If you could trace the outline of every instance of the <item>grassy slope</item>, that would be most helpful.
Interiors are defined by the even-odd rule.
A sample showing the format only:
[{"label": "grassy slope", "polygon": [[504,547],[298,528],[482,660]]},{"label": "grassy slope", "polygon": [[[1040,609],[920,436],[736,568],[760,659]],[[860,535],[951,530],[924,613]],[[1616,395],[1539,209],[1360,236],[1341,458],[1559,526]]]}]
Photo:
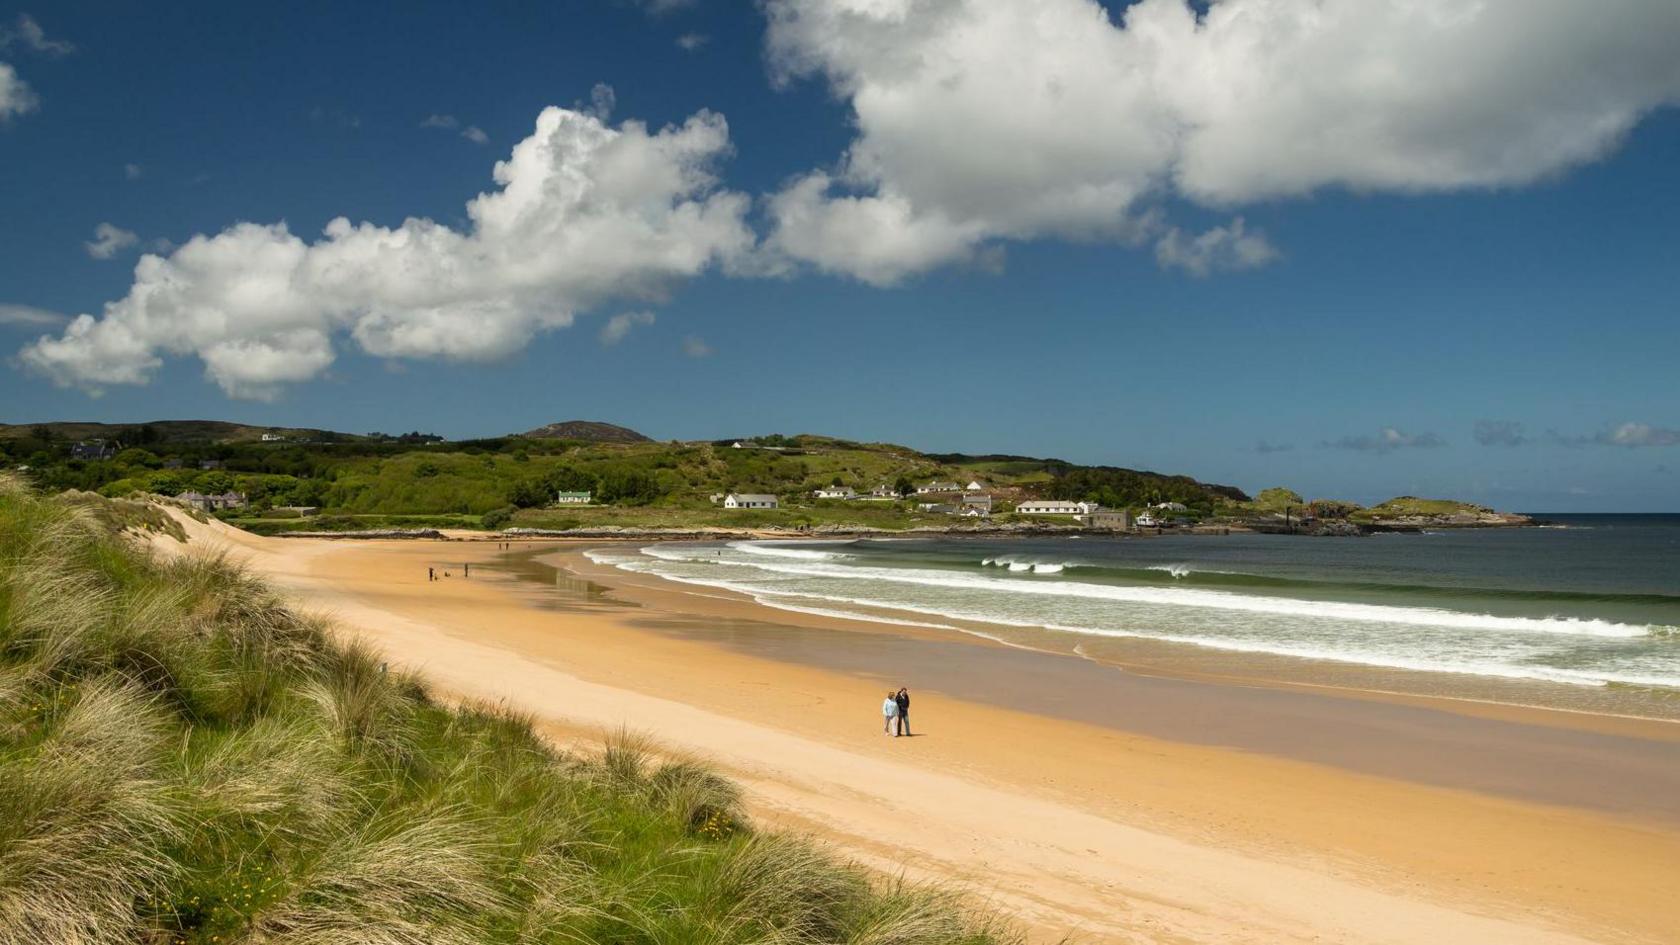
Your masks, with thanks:
[{"label": "grassy slope", "polygon": [[332,640],[322,625],[293,614],[263,585],[216,559],[153,560],[112,535],[112,524],[148,525],[136,509],[35,497],[13,479],[0,478],[0,945],[46,942],[230,943],[683,943],[983,943],[1015,940],[1009,930],[942,893],[877,882],[794,838],[756,833],[742,820],[734,787],[692,763],[654,764],[645,748],[623,738],[592,759],[558,755],[522,719],[488,708],[450,709],[427,697],[423,680],[385,673],[376,653]]}]

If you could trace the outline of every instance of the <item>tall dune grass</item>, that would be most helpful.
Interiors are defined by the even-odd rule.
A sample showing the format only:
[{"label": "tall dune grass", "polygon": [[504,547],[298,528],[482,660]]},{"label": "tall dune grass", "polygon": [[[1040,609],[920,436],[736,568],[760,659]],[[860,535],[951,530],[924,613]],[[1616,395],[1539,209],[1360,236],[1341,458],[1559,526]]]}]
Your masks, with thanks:
[{"label": "tall dune grass", "polygon": [[560,754],[536,735],[528,719],[493,706],[445,707],[428,697],[422,680],[385,672],[378,653],[334,640],[324,625],[298,616],[250,574],[216,558],[152,559],[118,535],[119,527],[159,528],[142,509],[39,497],[0,477],[0,945],[67,943],[362,945],[591,943],[868,943],[878,945],[1016,942],[1013,930],[948,892],[877,880],[803,840],[753,831],[733,785],[694,762],[667,761],[646,741],[622,735],[587,757]]}]

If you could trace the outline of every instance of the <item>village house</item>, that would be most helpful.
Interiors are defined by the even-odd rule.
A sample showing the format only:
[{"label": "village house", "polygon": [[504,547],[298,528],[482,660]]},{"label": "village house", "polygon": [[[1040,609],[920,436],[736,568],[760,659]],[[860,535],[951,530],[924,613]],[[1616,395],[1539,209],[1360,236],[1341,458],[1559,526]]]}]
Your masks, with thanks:
[{"label": "village house", "polygon": [[983,481],[978,479],[973,479],[964,486],[964,490],[968,492],[982,492],[986,491],[990,488],[988,484]]},{"label": "village house", "polygon": [[196,492],[181,493],[177,498],[192,507],[205,512],[212,512],[224,509],[237,509],[247,507],[246,495],[240,493],[229,492],[217,495],[207,495]]},{"label": "village house", "polygon": [[107,460],[113,458],[117,452],[117,444],[99,438],[95,438],[73,444],[70,449],[70,458],[74,460],[91,461]]},{"label": "village house", "polygon": [[559,505],[589,505],[592,500],[592,491],[562,491],[557,493],[555,503]]},{"label": "village house", "polygon": [[1113,531],[1130,531],[1132,527],[1132,518],[1130,512],[1126,510],[1100,509],[1087,515],[1084,522],[1086,526],[1093,529]]},{"label": "village house", "polygon": [[962,505],[966,515],[969,509],[978,509],[981,513],[989,515],[993,508],[993,497],[988,494],[965,494],[962,498]]},{"label": "village house", "polygon": [[948,514],[952,515],[960,513],[960,507],[952,503],[918,503],[917,510],[921,512],[935,514]]},{"label": "village house", "polygon": [[779,509],[779,501],[777,496],[768,494],[744,494],[730,493],[724,498],[723,507],[730,509]]},{"label": "village house", "polygon": [[960,483],[945,481],[935,481],[916,487],[916,494],[921,495],[939,493],[956,492],[963,491]]},{"label": "village house", "polygon": [[1028,500],[1020,503],[1016,509],[1016,513],[1030,515],[1064,515],[1083,516],[1092,514],[1101,507],[1096,503],[1059,500]]},{"label": "village house", "polygon": [[830,486],[816,489],[813,496],[818,499],[828,499],[849,500],[857,497],[857,493],[850,486]]},{"label": "village house", "polygon": [[287,439],[284,435],[272,433],[265,433],[261,435],[261,442],[267,443],[278,442],[283,442]]},{"label": "village house", "polygon": [[884,483],[879,485],[870,491],[869,496],[876,499],[895,499],[899,497],[895,489],[889,484]]},{"label": "village house", "polygon": [[1149,506],[1153,509],[1166,512],[1183,512],[1187,511],[1187,506],[1178,502],[1161,502]]}]

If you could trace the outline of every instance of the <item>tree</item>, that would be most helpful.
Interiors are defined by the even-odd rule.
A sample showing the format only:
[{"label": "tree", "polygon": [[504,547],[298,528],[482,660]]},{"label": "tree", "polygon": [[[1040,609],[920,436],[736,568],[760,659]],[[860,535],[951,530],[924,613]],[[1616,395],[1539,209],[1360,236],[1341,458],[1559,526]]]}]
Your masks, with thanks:
[{"label": "tree", "polygon": [[593,492],[597,490],[598,484],[595,476],[571,466],[562,465],[554,468],[545,476],[545,481],[552,492]]},{"label": "tree", "polygon": [[509,505],[519,508],[537,508],[547,506],[552,501],[552,493],[542,479],[528,478],[515,483],[508,489],[507,498]]},{"label": "tree", "polygon": [[915,493],[915,485],[909,477],[900,474],[895,483],[894,490],[900,497],[909,497]]},{"label": "tree", "polygon": [[196,481],[197,488],[200,492],[211,495],[218,495],[233,491],[235,484],[233,477],[224,472],[212,471],[201,474]]}]

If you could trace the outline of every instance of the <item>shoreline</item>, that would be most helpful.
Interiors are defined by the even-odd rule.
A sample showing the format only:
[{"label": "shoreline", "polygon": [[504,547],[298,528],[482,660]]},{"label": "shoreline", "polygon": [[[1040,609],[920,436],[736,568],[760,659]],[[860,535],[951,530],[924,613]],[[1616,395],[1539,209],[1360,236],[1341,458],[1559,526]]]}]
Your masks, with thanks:
[{"label": "shoreline", "polygon": [[[1189,671],[1148,662],[1115,663],[1008,643],[935,624],[903,625],[773,608],[731,589],[690,586],[594,563],[580,547],[535,557],[557,559],[565,571],[602,586],[615,598],[670,615],[728,622],[725,629],[691,630],[681,618],[625,616],[638,627],[683,639],[694,639],[763,659],[853,675],[870,673],[872,660],[884,660],[962,700],[1182,744],[1203,744],[1454,789],[1472,789],[1519,799],[1654,817],[1680,828],[1680,764],[1638,764],[1638,750],[1648,744],[1671,751],[1680,763],[1680,722],[1508,702],[1469,701],[1455,696],[1365,689],[1251,673]],[[1509,753],[1495,766],[1485,758],[1520,736],[1529,754]],[[1586,764],[1586,756],[1598,762],[1591,776],[1571,778],[1558,764]],[[1163,642],[1157,649],[1178,653],[1189,645]],[[1451,741],[1434,736],[1445,725],[1455,726]],[[515,585],[514,593],[536,594],[529,585]],[[1364,704],[1356,713],[1343,712],[1350,701]],[[1324,717],[1340,710],[1343,717],[1325,725]]]},{"label": "shoreline", "polygon": [[[817,833],[865,863],[917,877],[965,881],[1025,918],[1044,941],[1072,931],[1087,940],[1208,941],[1493,942],[1661,941],[1669,918],[1663,877],[1680,872],[1680,832],[1665,822],[1406,781],[1234,748],[1191,743],[989,705],[911,683],[928,737],[884,740],[878,732],[881,675],[767,659],[744,637],[735,648],[645,625],[674,621],[694,632],[717,627],[717,617],[679,597],[661,607],[619,600],[620,590],[548,607],[532,602],[537,590],[476,576],[503,553],[485,543],[272,541],[202,526],[199,542],[221,541],[297,598],[332,615],[456,697],[508,701],[564,733],[634,727],[679,750],[706,755],[743,782],[761,819]],[[866,650],[883,644],[880,635],[821,626],[821,619],[768,611],[743,618],[768,626],[820,624],[811,631]],[[426,582],[427,561],[476,561],[474,578]],[[546,542],[548,549],[579,553],[587,542]],[[1371,703],[1327,695],[1362,715]]]}]

